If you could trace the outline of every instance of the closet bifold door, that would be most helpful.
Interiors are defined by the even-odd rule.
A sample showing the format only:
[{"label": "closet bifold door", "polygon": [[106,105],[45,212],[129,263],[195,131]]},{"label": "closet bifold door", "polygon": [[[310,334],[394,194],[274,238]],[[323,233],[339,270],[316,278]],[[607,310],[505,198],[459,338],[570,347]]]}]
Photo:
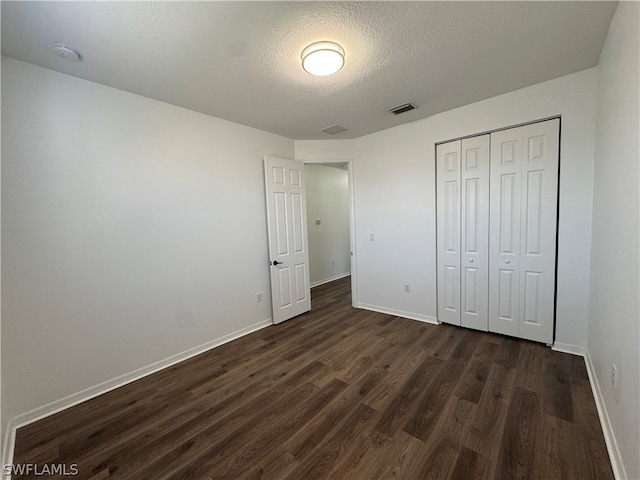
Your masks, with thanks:
[{"label": "closet bifold door", "polygon": [[460,292],[461,302],[461,326],[486,331],[488,330],[488,306],[489,284],[488,278],[489,222],[489,157],[490,135],[482,135],[462,140],[461,149],[461,284]]},{"label": "closet bifold door", "polygon": [[488,257],[489,195],[489,134],[437,145],[437,182],[438,296],[438,319],[443,322],[484,331],[488,330]]},{"label": "closet bifold door", "polygon": [[461,140],[438,145],[436,149],[436,168],[437,182],[436,186],[437,198],[437,274],[438,320],[442,322],[457,325],[461,325],[460,302],[460,226]]},{"label": "closet bifold door", "polygon": [[559,148],[559,119],[546,121],[497,132],[491,134],[490,190],[489,321],[489,331],[550,344],[553,340],[555,289],[556,234]]}]

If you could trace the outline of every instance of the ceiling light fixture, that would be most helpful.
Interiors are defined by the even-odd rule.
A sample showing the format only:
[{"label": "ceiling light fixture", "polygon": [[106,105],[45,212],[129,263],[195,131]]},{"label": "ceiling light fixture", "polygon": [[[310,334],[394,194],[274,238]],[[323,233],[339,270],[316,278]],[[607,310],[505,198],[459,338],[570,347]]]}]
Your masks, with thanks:
[{"label": "ceiling light fixture", "polygon": [[310,74],[318,76],[326,76],[331,75],[339,71],[344,66],[344,57],[345,53],[343,48],[339,45],[335,43],[327,41],[312,43],[304,49],[301,56],[303,69]]}]

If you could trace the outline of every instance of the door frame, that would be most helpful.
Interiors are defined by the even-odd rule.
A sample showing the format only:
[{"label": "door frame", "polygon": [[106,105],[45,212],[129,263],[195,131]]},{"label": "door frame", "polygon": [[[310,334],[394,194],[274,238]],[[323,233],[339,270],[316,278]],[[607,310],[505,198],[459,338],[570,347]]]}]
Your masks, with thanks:
[{"label": "door frame", "polygon": [[355,212],[354,177],[353,161],[353,157],[345,158],[313,159],[296,159],[305,164],[321,164],[336,163],[347,164],[348,180],[348,191],[349,213],[350,226],[351,280],[352,307],[357,308],[358,302],[357,276],[356,247]]}]

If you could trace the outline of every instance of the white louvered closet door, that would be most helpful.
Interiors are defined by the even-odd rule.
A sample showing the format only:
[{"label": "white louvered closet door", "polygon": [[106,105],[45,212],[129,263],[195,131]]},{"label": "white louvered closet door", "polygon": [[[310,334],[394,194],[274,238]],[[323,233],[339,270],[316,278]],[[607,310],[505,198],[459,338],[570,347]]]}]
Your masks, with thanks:
[{"label": "white louvered closet door", "polygon": [[490,169],[491,181],[489,283],[489,330],[495,332],[550,344],[553,338],[555,299],[556,232],[559,153],[559,119],[546,121],[497,132],[491,134],[491,156]]},{"label": "white louvered closet door", "polygon": [[489,187],[489,134],[438,145],[437,150],[437,202],[438,262],[438,319],[443,322],[486,331],[488,327],[488,237]]}]

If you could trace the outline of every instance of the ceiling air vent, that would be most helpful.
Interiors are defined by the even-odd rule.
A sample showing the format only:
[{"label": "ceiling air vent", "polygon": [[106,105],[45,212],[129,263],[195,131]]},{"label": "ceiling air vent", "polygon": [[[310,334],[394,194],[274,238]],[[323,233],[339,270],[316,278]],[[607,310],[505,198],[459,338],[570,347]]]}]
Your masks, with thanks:
[{"label": "ceiling air vent", "polygon": [[416,106],[411,103],[406,103],[402,105],[400,105],[389,110],[391,112],[397,115],[417,108]]},{"label": "ceiling air vent", "polygon": [[333,125],[328,127],[321,130],[323,132],[332,135],[334,135],[347,131],[348,129],[338,125]]}]

